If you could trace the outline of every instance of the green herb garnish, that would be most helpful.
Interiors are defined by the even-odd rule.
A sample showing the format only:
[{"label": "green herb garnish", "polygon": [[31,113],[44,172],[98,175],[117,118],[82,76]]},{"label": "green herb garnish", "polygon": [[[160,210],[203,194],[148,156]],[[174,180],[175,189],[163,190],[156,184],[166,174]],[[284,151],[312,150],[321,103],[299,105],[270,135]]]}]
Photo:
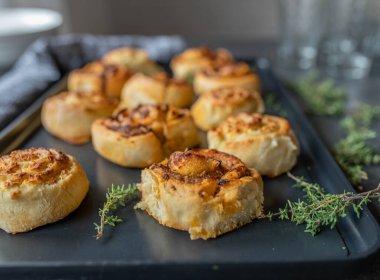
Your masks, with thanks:
[{"label": "green herb garnish", "polygon": [[335,158],[345,173],[352,184],[356,185],[360,184],[363,179],[367,179],[367,173],[363,170],[364,166],[374,165],[380,163],[380,153],[368,144],[369,140],[376,138],[376,131],[370,129],[371,124],[376,117],[380,116],[380,107],[373,106],[365,104],[361,104],[355,112],[350,116],[344,118],[341,122],[342,127],[346,130],[346,137],[339,141],[334,147],[333,153]]},{"label": "green herb garnish", "polygon": [[282,106],[273,93],[267,93],[265,96],[265,102],[266,108],[270,108],[273,112],[275,114],[282,117],[286,118],[288,115],[286,111]]},{"label": "green herb garnish", "polygon": [[[362,103],[358,105],[358,106],[351,115],[352,115],[353,121],[358,125],[363,126],[369,128],[372,124],[372,123],[376,118],[380,117],[380,106],[375,106],[367,104]],[[350,125],[347,122],[346,125]]]},{"label": "green herb garnish", "polygon": [[123,220],[117,216],[110,213],[115,210],[119,207],[124,207],[127,200],[135,198],[138,192],[136,184],[129,184],[127,187],[118,185],[116,186],[112,185],[110,189],[107,190],[106,197],[106,201],[103,206],[103,207],[99,209],[99,214],[100,220],[99,224],[94,223],[96,232],[97,232],[96,239],[100,239],[104,235],[105,226],[115,226]]},{"label": "green herb garnish", "polygon": [[346,137],[337,142],[333,149],[333,155],[350,181],[354,185],[359,185],[363,179],[367,179],[367,174],[364,170],[365,165],[366,166],[380,163],[380,154],[368,144],[369,140],[376,138],[376,132],[370,128],[373,121],[376,117],[380,116],[380,107],[367,104],[361,104],[352,112],[345,112],[344,107],[347,94],[343,89],[337,86],[333,80],[329,79],[322,80],[317,72],[313,72],[297,82],[294,87],[297,92],[304,100],[312,113],[316,115],[339,116],[344,117],[341,123],[346,132]]},{"label": "green herb garnish", "polygon": [[314,236],[324,227],[334,228],[339,220],[347,215],[351,207],[359,218],[364,206],[371,202],[373,199],[380,200],[380,184],[375,188],[366,192],[361,193],[345,192],[341,194],[333,194],[325,193],[324,189],[318,184],[306,182],[302,177],[297,177],[289,173],[288,176],[297,182],[293,186],[300,189],[305,193],[304,200],[292,201],[287,201],[285,207],[279,209],[278,212],[272,213],[271,212],[261,217],[270,219],[277,218],[281,220],[288,220],[298,225],[302,224],[306,224],[305,232],[309,233]]},{"label": "green herb garnish", "polygon": [[303,99],[308,106],[312,114],[319,115],[338,116],[344,114],[344,103],[347,93],[340,87],[338,87],[332,79],[328,79],[322,80],[317,72],[312,72],[303,79],[300,80],[293,85],[296,91]]}]

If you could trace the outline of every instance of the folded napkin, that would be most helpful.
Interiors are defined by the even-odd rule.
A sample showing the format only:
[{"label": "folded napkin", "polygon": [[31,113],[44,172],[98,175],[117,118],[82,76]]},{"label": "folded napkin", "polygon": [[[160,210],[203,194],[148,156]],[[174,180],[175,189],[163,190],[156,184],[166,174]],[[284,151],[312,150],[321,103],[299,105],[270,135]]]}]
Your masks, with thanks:
[{"label": "folded napkin", "polygon": [[35,100],[50,86],[61,79],[63,75],[73,69],[80,67],[86,63],[99,58],[108,51],[114,48],[123,47],[135,47],[144,48],[150,55],[152,59],[160,61],[167,61],[172,55],[181,51],[185,46],[184,40],[177,36],[157,36],[153,37],[137,36],[104,36],[82,35],[64,35],[56,37],[43,38],[36,41],[29,47],[19,59],[13,68],[0,78],[0,130],[8,124],[19,114],[23,111]]}]

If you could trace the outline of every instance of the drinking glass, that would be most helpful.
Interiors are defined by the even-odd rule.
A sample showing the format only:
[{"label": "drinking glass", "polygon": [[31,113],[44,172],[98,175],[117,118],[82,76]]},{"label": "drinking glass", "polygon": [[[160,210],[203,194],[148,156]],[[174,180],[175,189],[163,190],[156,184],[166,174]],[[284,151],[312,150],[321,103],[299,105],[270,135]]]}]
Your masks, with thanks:
[{"label": "drinking glass", "polygon": [[379,12],[375,4],[380,1],[376,0],[334,0],[326,2],[326,27],[321,46],[321,53],[320,57],[322,66],[325,66],[328,73],[337,76],[344,76],[350,78],[362,78],[368,74],[370,70],[376,45],[376,38],[379,31]]},{"label": "drinking glass", "polygon": [[316,61],[318,46],[322,28],[321,21],[322,9],[324,1],[322,0],[278,0],[279,16],[280,43],[278,49],[278,59],[282,66],[294,68],[307,69],[312,67],[315,65]]}]

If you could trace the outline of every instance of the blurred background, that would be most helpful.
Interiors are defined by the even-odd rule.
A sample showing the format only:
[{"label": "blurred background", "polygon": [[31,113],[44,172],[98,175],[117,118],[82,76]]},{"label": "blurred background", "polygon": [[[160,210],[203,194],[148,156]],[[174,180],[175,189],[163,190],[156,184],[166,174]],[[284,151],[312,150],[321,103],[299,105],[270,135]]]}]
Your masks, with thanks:
[{"label": "blurred background", "polygon": [[16,7],[32,7],[47,8],[55,10],[62,14],[64,22],[60,30],[63,33],[70,33],[117,34],[142,34],[146,35],[167,34],[179,34],[191,39],[205,39],[209,40],[220,39],[242,40],[247,39],[274,39],[278,37],[277,9],[276,8],[277,0],[194,0],[190,1],[162,0],[158,1],[150,0],[58,0],[53,1],[45,0],[0,0],[5,5]]},{"label": "blurred background", "polygon": [[[46,33],[36,34],[36,38],[47,35],[72,33],[156,35],[175,34],[182,36],[194,45],[207,44],[213,47],[213,42],[219,42],[215,45],[238,46],[241,56],[256,55],[252,50],[245,50],[241,42],[259,42],[264,50],[267,43],[276,47],[275,56],[279,65],[287,69],[311,69],[317,65],[331,75],[348,77],[358,79],[365,77],[378,63],[380,55],[380,0],[238,0],[196,0],[188,1],[162,0],[158,1],[148,0],[58,0],[54,1],[42,0],[0,0],[0,65],[10,64],[35,37],[18,38],[16,43],[1,36],[9,28],[15,32],[15,28],[10,22],[10,12],[3,12],[7,9],[27,7],[48,9],[56,12],[59,18],[49,19],[55,22]],[[27,29],[20,25],[20,33]],[[12,18],[23,18],[18,13]]]}]

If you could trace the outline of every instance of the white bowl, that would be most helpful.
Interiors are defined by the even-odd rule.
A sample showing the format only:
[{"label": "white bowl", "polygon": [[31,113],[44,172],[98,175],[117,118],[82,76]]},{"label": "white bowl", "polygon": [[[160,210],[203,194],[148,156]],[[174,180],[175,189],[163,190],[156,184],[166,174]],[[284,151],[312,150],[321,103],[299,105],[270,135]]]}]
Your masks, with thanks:
[{"label": "white bowl", "polygon": [[8,67],[13,64],[29,44],[38,38],[43,36],[47,36],[56,34],[58,27],[63,23],[62,16],[58,13],[51,10],[31,8],[0,8],[0,68]]}]

